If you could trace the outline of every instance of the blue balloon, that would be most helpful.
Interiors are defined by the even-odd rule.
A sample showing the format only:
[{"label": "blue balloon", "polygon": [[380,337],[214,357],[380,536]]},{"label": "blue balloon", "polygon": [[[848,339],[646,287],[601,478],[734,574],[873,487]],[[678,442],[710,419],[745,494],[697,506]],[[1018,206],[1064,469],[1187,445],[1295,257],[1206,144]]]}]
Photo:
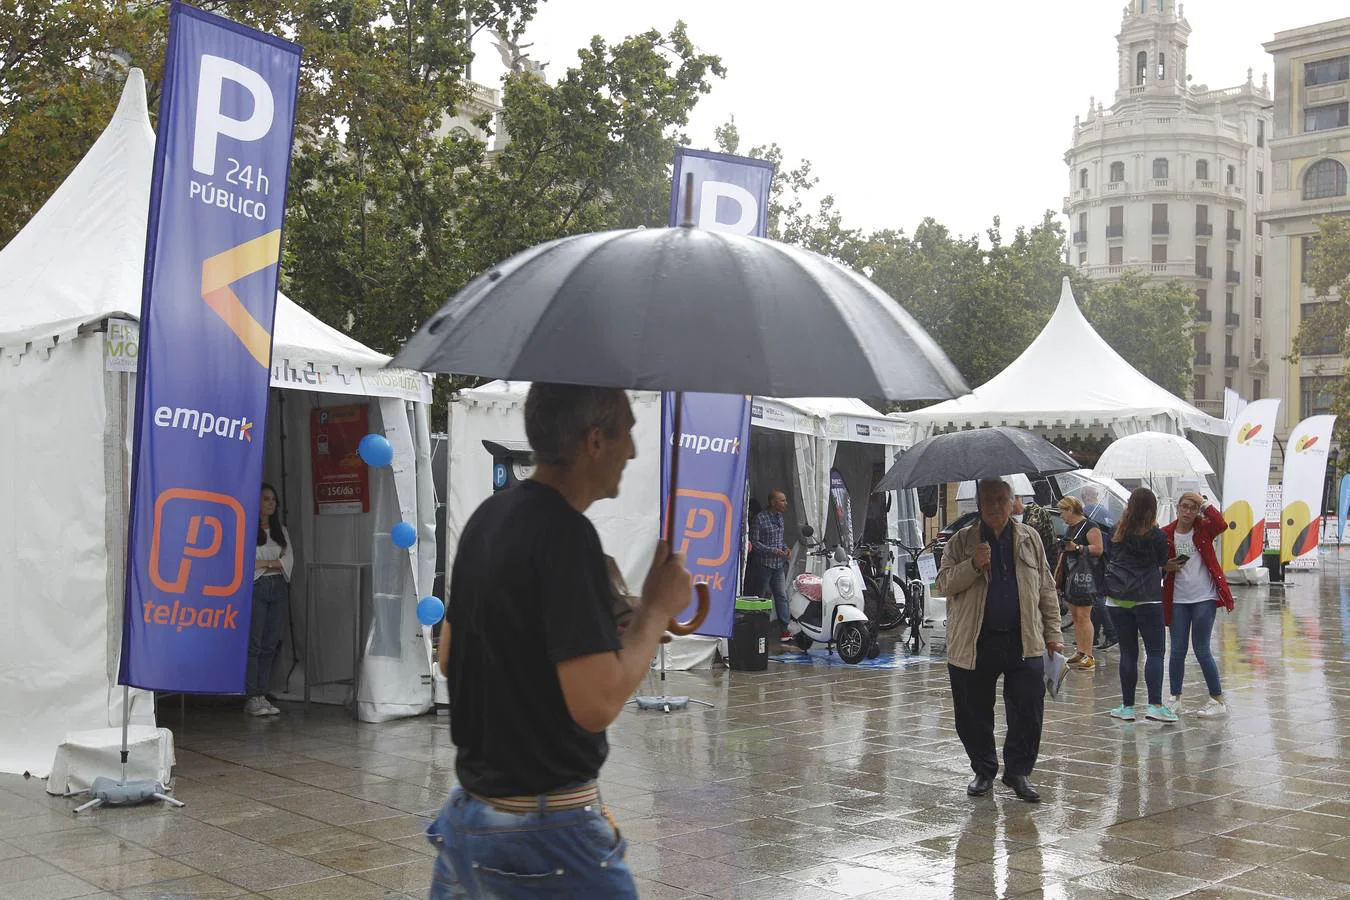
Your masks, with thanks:
[{"label": "blue balloon", "polygon": [[417,606],[417,616],[420,623],[425,626],[433,626],[443,618],[445,610],[443,602],[435,596],[426,596],[421,599]]},{"label": "blue balloon", "polygon": [[417,539],[416,530],[413,525],[407,522],[399,522],[392,529],[390,535],[393,542],[396,546],[402,549],[410,548],[415,544]]},{"label": "blue balloon", "polygon": [[358,446],[358,452],[361,458],[370,466],[376,468],[387,466],[393,461],[393,448],[387,439],[382,435],[371,433],[362,438]]}]

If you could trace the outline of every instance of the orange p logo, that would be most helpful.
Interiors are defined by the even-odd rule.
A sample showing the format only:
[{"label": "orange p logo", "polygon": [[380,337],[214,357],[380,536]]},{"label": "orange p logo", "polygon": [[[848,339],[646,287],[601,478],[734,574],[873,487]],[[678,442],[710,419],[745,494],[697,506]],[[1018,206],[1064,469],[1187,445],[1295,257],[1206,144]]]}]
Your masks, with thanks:
[{"label": "orange p logo", "polygon": [[[701,556],[693,560],[695,566],[714,567],[723,565],[730,558],[732,547],[732,535],[730,529],[732,517],[732,503],[725,494],[687,489],[678,489],[675,502],[684,497],[695,502],[689,507],[682,532],[679,552],[688,558],[690,544],[697,542],[701,551],[713,555]],[[715,534],[720,523],[721,535]]]},{"label": "orange p logo", "polygon": [[150,578],[156,588],[167,594],[187,594],[194,566],[204,566],[207,570],[201,592],[205,596],[230,596],[243,584],[246,544],[245,512],[238,500],[225,494],[173,487],[163,492],[156,498],[150,560]]}]

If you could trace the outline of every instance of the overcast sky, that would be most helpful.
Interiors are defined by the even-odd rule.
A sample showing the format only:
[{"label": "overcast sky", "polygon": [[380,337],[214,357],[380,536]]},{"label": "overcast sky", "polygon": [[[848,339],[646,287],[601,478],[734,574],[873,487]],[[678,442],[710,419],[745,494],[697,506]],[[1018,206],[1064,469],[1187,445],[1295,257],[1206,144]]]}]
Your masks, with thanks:
[{"label": "overcast sky", "polygon": [[[551,81],[576,62],[576,50],[597,33],[611,42],[655,26],[665,30],[682,18],[699,49],[720,55],[729,72],[698,104],[688,130],[692,147],[712,147],[713,129],[734,113],[745,150],[755,143],[778,142],[790,160],[811,159],[823,190],[834,193],[846,224],[868,228],[899,227],[909,231],[927,215],[963,234],[982,233],[995,214],[1002,217],[1006,234],[1019,224],[1034,224],[1047,208],[1059,213],[1068,182],[1064,161],[1075,114],[1085,114],[1090,94],[1110,106],[1116,85],[1116,43],[1125,0],[839,0],[813,3],[760,0],[544,0],[525,38],[529,56],[547,64]],[[1216,88],[1240,85],[1252,67],[1257,82],[1273,68],[1261,45],[1277,32],[1350,15],[1347,0],[1190,0],[1184,7],[1190,25],[1189,70],[1194,83]],[[489,40],[481,42],[474,80],[493,81],[502,68]]]}]

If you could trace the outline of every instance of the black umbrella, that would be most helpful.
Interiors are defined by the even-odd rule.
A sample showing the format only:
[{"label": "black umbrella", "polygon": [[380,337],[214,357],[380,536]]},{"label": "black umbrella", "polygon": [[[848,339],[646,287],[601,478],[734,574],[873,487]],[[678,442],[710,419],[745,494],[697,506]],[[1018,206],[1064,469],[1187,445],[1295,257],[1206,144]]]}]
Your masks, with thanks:
[{"label": "black umbrella", "polygon": [[874,493],[947,483],[998,477],[1014,474],[1052,474],[1081,468],[1079,463],[1047,440],[1023,429],[998,426],[943,434],[925,439],[897,455],[897,461],[885,474],[874,489]]},{"label": "black umbrella", "polygon": [[391,365],[431,372],[636,389],[754,394],[779,397],[831,396],[897,400],[947,398],[967,392],[959,373],[928,335],[894,300],[857,273],[814,253],[769,240],[681,227],[614,231],[563,238],[519,253],[473,281],[439,310],[401,350]]},{"label": "black umbrella", "polygon": [[[762,239],[683,227],[600,232],[559,239],[517,254],[471,282],[425,323],[390,364],[420,371],[631,389],[794,396],[843,396],[906,399],[950,398],[968,391],[958,372],[924,330],[890,297],[857,273],[812,252]],[[672,623],[670,631],[690,633],[707,613],[707,588],[699,585],[699,612],[690,623]],[[671,496],[678,481],[678,452],[670,465]],[[673,534],[674,503],[668,505],[665,535]],[[674,429],[679,432],[681,403],[676,399]]]}]

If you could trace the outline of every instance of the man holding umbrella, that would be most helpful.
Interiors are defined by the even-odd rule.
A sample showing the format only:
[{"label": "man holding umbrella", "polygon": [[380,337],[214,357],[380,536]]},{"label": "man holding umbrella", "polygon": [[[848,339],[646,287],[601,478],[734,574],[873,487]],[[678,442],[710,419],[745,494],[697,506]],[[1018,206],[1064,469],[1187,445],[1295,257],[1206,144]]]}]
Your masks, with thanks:
[{"label": "man holding umbrella", "polygon": [[979,481],[980,521],[958,532],[946,546],[936,584],[937,591],[948,598],[948,657],[957,729],[975,774],[966,791],[972,797],[988,795],[999,767],[994,730],[995,687],[1002,675],[1008,731],[1004,746],[1004,781],[1024,802],[1037,803],[1041,797],[1028,780],[1038,756],[1044,709],[1044,651],[1061,651],[1059,599],[1041,540],[1035,529],[1012,520],[1014,501],[1010,485],[999,478]]},{"label": "man holding umbrella", "polygon": [[625,844],[602,802],[596,780],[609,750],[605,733],[643,677],[669,620],[689,603],[692,582],[680,556],[659,545],[635,615],[620,639],[615,622],[615,593],[600,539],[584,511],[595,501],[615,497],[626,462],[634,456],[633,415],[623,390],[534,383],[525,405],[525,428],[537,467],[532,479],[483,503],[464,526],[451,576],[447,621],[443,627],[439,658],[450,685],[451,735],[457,747],[456,772],[459,783],[426,834],[438,851],[431,898],[512,896],[536,891],[549,896],[637,897],[634,882],[624,860]]}]

